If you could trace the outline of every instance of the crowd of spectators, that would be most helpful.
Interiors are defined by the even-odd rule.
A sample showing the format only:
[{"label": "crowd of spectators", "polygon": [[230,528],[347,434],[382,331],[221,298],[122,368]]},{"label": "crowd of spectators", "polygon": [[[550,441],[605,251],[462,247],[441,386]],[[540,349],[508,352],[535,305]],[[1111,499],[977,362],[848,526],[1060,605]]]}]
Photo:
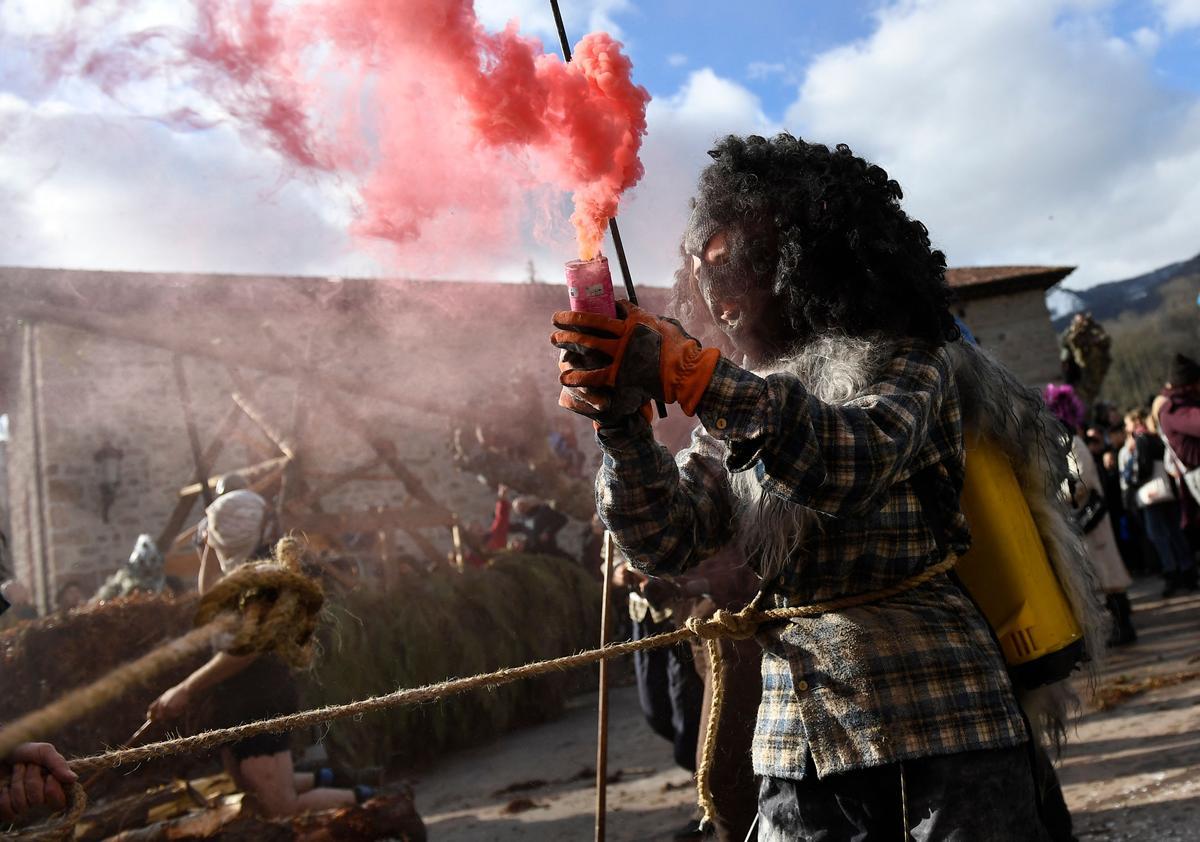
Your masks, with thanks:
[{"label": "crowd of spectators", "polygon": [[[1164,584],[1162,596],[1166,598],[1199,590],[1197,558],[1200,553],[1200,364],[1180,353],[1173,359],[1167,381],[1159,394],[1147,396],[1144,405],[1122,409],[1110,403],[1096,403],[1090,415],[1074,425],[1057,413],[1082,439],[1090,465],[1080,474],[1090,474],[1093,465],[1098,479],[1098,495],[1073,494],[1081,524],[1089,536],[1105,521],[1112,534],[1122,564],[1134,575],[1161,575]],[[1062,401],[1058,387],[1047,387],[1047,402]]]}]

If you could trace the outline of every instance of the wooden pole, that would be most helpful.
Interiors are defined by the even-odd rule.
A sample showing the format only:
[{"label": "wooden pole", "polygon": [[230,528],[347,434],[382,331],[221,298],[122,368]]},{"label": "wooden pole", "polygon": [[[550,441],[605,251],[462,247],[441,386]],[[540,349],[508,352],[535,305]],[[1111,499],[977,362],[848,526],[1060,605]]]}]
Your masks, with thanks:
[{"label": "wooden pole", "polygon": [[268,422],[264,414],[259,410],[242,393],[236,392],[232,395],[233,401],[272,443],[282,453],[290,460],[295,460],[295,453],[292,444]]},{"label": "wooden pole", "polygon": [[[276,500],[276,524],[280,535],[288,533],[285,523],[286,507],[291,498],[298,493],[302,493],[308,487],[303,475],[303,466],[301,460],[297,459],[287,465],[281,474],[279,489]],[[309,417],[305,395],[304,382],[297,378],[293,393],[291,434],[290,441],[298,443],[302,448],[305,438],[306,427]],[[303,362],[306,369],[312,368],[312,353],[313,335],[308,333],[303,355]]]},{"label": "wooden pole", "polygon": [[[397,455],[394,443],[381,437],[372,425],[347,402],[334,392],[325,392],[325,401],[338,417],[340,422],[356,432],[374,451],[377,456],[402,483],[410,495],[418,501],[430,506],[440,506],[414,473],[407,468]],[[446,563],[444,555],[439,553],[436,547],[416,529],[406,530],[408,536],[434,566]]]},{"label": "wooden pole", "polygon": [[[213,491],[221,480],[233,474],[239,474],[251,485],[261,485],[262,478],[270,476],[285,467],[290,461],[287,456],[277,456],[258,463],[209,477],[179,489],[178,496],[182,498],[191,497],[201,494],[204,488]],[[250,490],[259,491],[258,487]]]},{"label": "wooden pole", "polygon": [[[599,666],[598,738],[597,745],[596,780],[596,805],[595,838],[596,842],[604,842],[606,829],[607,748],[608,724],[608,677],[607,660],[601,660]],[[600,647],[607,645],[611,610],[610,597],[613,567],[614,546],[611,533],[606,531],[603,544],[604,570],[600,640]]]},{"label": "wooden pole", "polygon": [[380,479],[391,481],[392,477],[378,477],[371,474],[382,462],[376,458],[343,472],[330,476],[323,485],[309,484],[302,494],[289,500],[287,506],[295,511],[299,511],[300,507],[308,506],[318,513],[323,513],[320,502],[321,498],[344,485],[355,480],[373,480]]},{"label": "wooden pole", "polygon": [[459,523],[454,523],[451,527],[452,538],[456,568],[461,572],[464,570],[464,558],[463,545]]},{"label": "wooden pole", "polygon": [[[175,509],[158,537],[156,546],[165,553],[166,548],[173,545],[189,515],[194,504],[194,495],[180,499],[177,503]],[[213,465],[223,449],[227,438],[237,424],[242,415],[240,408],[234,405],[229,410],[218,426],[211,442],[203,454],[203,464]],[[206,480],[205,476],[196,476],[195,481],[200,482]]]}]

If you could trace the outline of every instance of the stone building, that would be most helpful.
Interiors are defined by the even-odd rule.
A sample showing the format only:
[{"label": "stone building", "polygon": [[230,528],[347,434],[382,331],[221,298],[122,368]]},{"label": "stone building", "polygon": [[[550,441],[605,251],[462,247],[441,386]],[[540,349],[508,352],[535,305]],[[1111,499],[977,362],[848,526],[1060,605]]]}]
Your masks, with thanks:
[{"label": "stone building", "polygon": [[1045,292],[1069,275],[1075,267],[1018,266],[957,268],[949,270],[948,277],[956,296],[954,312],[968,326],[982,346],[990,351],[1018,375],[1027,384],[1040,387],[1046,383],[1061,379],[1058,342],[1045,301]]},{"label": "stone building", "polygon": [[[198,462],[209,477],[281,456],[278,442],[293,450],[307,487],[293,487],[291,500],[315,495],[313,511],[284,525],[348,532],[374,529],[397,556],[432,559],[452,548],[452,531],[439,514],[487,522],[495,490],[454,465],[455,434],[471,439],[478,423],[491,437],[543,447],[547,434],[573,436],[590,459],[590,425],[556,408],[555,351],[548,343],[548,313],[565,305],[565,290],[554,284],[509,284],[128,273],[0,268],[0,412],[9,414],[7,497],[13,566],[43,612],[53,608],[60,588],[71,581],[90,591],[127,557],[139,533],[172,537],[201,514],[179,490],[198,477]],[[1030,382],[1044,382],[1056,368],[1055,339],[1040,292],[1071,270],[1032,268],[951,270],[951,282],[960,293],[959,313],[984,343]],[[664,310],[666,290],[643,289],[643,306]],[[255,424],[232,402],[234,393],[264,424]],[[384,528],[371,515],[421,527]],[[589,481],[582,479],[579,505],[587,507]],[[673,416],[669,425],[683,427],[688,420]]]}]

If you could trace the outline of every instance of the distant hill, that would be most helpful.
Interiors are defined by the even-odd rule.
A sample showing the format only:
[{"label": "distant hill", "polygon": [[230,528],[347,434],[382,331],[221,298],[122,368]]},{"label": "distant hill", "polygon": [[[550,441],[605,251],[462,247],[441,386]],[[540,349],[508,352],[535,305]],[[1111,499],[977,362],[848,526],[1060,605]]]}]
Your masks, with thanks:
[{"label": "distant hill", "polygon": [[1089,310],[1102,324],[1112,340],[1112,363],[1101,391],[1101,397],[1123,409],[1148,405],[1151,397],[1160,390],[1167,376],[1169,360],[1178,352],[1200,357],[1200,313],[1197,306],[1197,294],[1200,290],[1200,256],[1127,280],[1103,284],[1081,291],[1056,290],[1046,301],[1053,314],[1055,327],[1062,332],[1074,312]]},{"label": "distant hill", "polygon": [[1200,279],[1200,254],[1188,260],[1168,265],[1142,275],[1122,280],[1100,284],[1084,290],[1053,289],[1047,296],[1047,305],[1052,315],[1055,329],[1060,332],[1065,329],[1074,313],[1088,311],[1099,321],[1108,322],[1124,314],[1142,314],[1154,312],[1164,304],[1163,288],[1175,279],[1193,275]]}]

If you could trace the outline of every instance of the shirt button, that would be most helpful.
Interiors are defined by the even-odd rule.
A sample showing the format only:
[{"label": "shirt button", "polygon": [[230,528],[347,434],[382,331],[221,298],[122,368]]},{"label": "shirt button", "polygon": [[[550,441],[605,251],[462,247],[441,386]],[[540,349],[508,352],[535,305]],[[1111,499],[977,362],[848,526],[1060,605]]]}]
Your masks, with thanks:
[{"label": "shirt button", "polygon": [[715,425],[718,430],[723,430],[727,427],[728,423],[725,418],[718,418]]},{"label": "shirt button", "polygon": [[798,691],[807,691],[809,688],[808,682],[802,680],[797,682],[795,686]]}]

